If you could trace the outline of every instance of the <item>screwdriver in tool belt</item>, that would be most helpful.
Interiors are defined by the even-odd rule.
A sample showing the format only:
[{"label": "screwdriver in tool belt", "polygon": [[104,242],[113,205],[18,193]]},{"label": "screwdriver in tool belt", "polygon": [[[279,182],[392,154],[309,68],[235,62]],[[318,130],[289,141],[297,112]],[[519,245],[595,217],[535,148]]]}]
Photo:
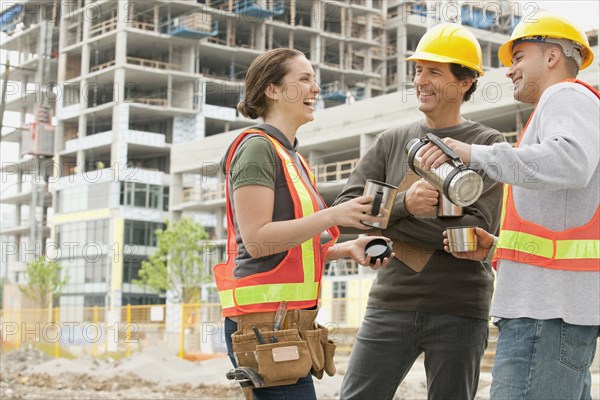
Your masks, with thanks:
[{"label": "screwdriver in tool belt", "polygon": [[274,322],[274,330],[280,330],[283,323],[284,322],[287,311],[287,302],[285,301],[281,301],[283,302],[280,302],[275,315]]},{"label": "screwdriver in tool belt", "polygon": [[[280,302],[275,314],[274,321],[274,331],[280,330],[283,323],[284,322],[287,311],[287,302],[285,301],[281,301],[283,302]],[[271,342],[274,343],[278,341],[274,334],[271,337]]]}]

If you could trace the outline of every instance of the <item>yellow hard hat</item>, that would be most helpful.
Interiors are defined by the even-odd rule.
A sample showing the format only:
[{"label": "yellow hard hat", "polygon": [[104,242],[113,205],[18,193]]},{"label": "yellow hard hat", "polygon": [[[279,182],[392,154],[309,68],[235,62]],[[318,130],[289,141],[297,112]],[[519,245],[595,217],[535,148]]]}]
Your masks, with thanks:
[{"label": "yellow hard hat", "polygon": [[[515,28],[510,39],[499,48],[498,55],[501,62],[506,66],[512,66],[512,49],[515,41],[522,41],[553,42],[553,39],[565,39],[578,49],[581,54],[581,62],[580,71],[587,67],[592,63],[594,56],[589,44],[586,34],[581,30],[571,21],[561,16],[548,12],[542,11],[521,21]],[[571,56],[563,43],[560,43],[568,57],[572,57]]]},{"label": "yellow hard hat", "polygon": [[474,34],[464,27],[458,24],[447,23],[437,25],[428,31],[427,31],[420,40],[414,54],[406,59],[415,61],[422,60],[443,63],[455,63],[474,70],[478,72],[480,77],[484,74],[482,66],[482,53],[481,48]]}]

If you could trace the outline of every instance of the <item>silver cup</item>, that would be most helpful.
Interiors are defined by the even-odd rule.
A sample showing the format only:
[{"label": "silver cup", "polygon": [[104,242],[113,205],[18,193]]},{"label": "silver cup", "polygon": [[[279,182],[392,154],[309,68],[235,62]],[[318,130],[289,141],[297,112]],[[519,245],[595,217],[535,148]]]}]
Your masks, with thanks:
[{"label": "silver cup", "polygon": [[454,204],[445,196],[440,192],[438,197],[437,216],[440,217],[458,217],[463,216],[463,207]]},{"label": "silver cup", "polygon": [[448,245],[450,252],[454,253],[458,252],[462,252],[475,251],[477,248],[476,226],[461,226],[459,227],[449,227],[446,229],[447,233]]},{"label": "silver cup", "polygon": [[[368,179],[364,188],[363,195],[370,195],[374,196],[374,199],[371,211],[371,216],[386,216],[381,222],[376,222],[372,223],[364,221],[360,221],[364,224],[375,228],[386,229],[388,224],[391,213],[395,200],[397,192],[397,187],[389,184],[370,179]],[[381,211],[385,209],[385,213]]]}]

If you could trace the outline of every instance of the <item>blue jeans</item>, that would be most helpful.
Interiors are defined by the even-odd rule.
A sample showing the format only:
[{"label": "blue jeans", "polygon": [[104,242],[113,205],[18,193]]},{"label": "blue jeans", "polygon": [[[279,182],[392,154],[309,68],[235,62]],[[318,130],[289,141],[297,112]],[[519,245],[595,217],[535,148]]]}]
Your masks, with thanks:
[{"label": "blue jeans", "polygon": [[392,399],[398,387],[409,371],[419,355],[424,352],[429,399],[473,399],[476,395],[479,377],[481,359],[487,345],[488,327],[488,320],[433,313],[376,309],[368,308],[356,338],[346,374],[343,381],[341,392],[341,399]]},{"label": "blue jeans", "polygon": [[545,400],[556,399],[564,400],[571,399],[591,399],[591,374],[589,369],[594,357],[597,339],[600,331],[598,326],[582,326],[565,323],[562,319],[542,320],[521,318],[517,319],[500,319],[497,324],[500,333],[492,373],[491,399],[503,400],[508,399],[541,399]]},{"label": "blue jeans", "polygon": [[[268,387],[268,388],[253,389],[254,400],[317,400],[311,373],[306,376],[293,385]],[[228,318],[225,318],[224,326],[225,332],[225,339],[229,357],[231,362],[234,367],[238,366],[233,353],[231,336],[237,329],[237,323]]]}]

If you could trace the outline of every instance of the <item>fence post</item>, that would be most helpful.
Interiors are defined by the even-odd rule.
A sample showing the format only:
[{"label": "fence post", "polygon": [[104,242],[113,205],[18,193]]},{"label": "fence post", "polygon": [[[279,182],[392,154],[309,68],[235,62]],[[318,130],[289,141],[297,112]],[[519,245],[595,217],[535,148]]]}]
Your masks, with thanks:
[{"label": "fence post", "polygon": [[126,357],[129,357],[131,353],[130,343],[131,331],[131,304],[127,304],[127,320],[126,337],[126,341],[125,339],[126,345]]},{"label": "fence post", "polygon": [[183,358],[184,354],[184,312],[185,306],[183,302],[181,304],[181,312],[180,329],[180,333],[179,354],[179,358]]},{"label": "fence post", "polygon": [[[97,338],[100,331],[100,328],[98,322],[98,306],[94,304],[93,313],[93,321],[95,325],[96,329],[97,336],[95,337]],[[95,340],[93,344],[93,357],[96,358],[97,356],[97,344],[98,340]]]},{"label": "fence post", "polygon": [[21,334],[22,324],[22,314],[21,314],[23,310],[21,309],[14,308],[13,311],[15,316],[15,320],[17,320],[17,329],[18,335],[16,335],[15,340],[15,348],[18,350],[20,348],[21,342],[22,332]]},{"label": "fence post", "polygon": [[55,308],[54,306],[54,320],[55,322],[58,335],[57,339],[54,346],[54,354],[55,358],[59,358],[59,347],[60,335],[59,314],[59,309],[57,305]]}]

